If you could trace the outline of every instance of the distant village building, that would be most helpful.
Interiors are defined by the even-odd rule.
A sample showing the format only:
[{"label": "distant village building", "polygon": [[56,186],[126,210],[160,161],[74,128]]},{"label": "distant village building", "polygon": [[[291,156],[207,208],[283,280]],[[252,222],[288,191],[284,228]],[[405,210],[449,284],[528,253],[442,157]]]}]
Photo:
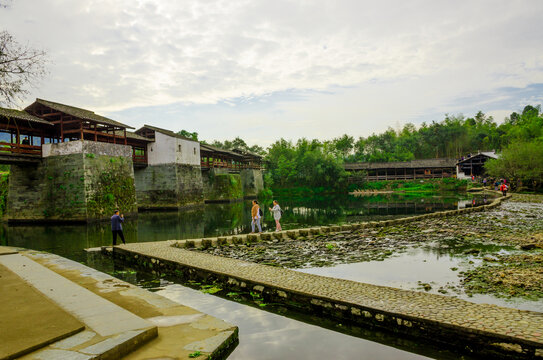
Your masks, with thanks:
[{"label": "distant village building", "polygon": [[492,159],[497,159],[498,155],[494,151],[490,152],[480,152],[476,154],[472,155],[471,154],[457,162],[456,166],[458,179],[468,179],[474,176],[476,177],[483,176],[485,173],[484,165],[487,160]]},{"label": "distant village building", "polygon": [[423,160],[415,160],[404,162],[376,162],[348,163],[344,164],[344,169],[353,173],[359,172],[363,172],[365,181],[401,180],[422,179],[447,178],[454,177],[456,173],[456,159],[425,159]]}]

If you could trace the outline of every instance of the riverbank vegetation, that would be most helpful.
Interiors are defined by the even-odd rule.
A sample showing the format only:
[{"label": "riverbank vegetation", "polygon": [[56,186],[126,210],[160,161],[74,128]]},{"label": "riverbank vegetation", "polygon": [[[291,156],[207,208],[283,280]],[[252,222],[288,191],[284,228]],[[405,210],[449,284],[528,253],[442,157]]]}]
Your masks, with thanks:
[{"label": "riverbank vegetation", "polygon": [[504,156],[503,160],[492,161],[489,168],[492,176],[498,178],[507,177],[512,182],[519,180],[533,189],[540,189],[542,184],[536,180],[543,178],[543,156],[539,156],[543,149],[543,118],[540,106],[535,107],[528,104],[521,113],[514,112],[499,125],[492,117],[480,112],[473,117],[453,116],[447,115],[441,122],[424,123],[418,128],[411,124],[406,124],[402,129],[396,130],[390,129],[380,134],[374,134],[366,138],[361,137],[356,140],[353,136],[345,135],[329,141],[303,139],[293,142],[282,138],[268,147],[265,157],[267,170],[266,185],[274,189],[307,187],[334,190],[346,190],[349,173],[343,170],[344,162],[384,162],[446,157],[456,158],[480,151],[490,150],[503,151]]}]

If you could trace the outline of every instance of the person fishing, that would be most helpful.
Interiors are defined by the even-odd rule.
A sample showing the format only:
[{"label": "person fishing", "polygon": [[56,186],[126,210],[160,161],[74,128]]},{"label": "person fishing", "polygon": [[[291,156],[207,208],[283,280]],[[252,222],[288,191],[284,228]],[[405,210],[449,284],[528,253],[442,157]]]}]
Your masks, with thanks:
[{"label": "person fishing", "polygon": [[123,244],[126,244],[124,236],[122,226],[123,221],[124,223],[124,218],[123,214],[119,214],[119,210],[115,210],[114,214],[111,218],[111,227],[113,239],[113,246],[116,246],[117,235],[121,238]]}]

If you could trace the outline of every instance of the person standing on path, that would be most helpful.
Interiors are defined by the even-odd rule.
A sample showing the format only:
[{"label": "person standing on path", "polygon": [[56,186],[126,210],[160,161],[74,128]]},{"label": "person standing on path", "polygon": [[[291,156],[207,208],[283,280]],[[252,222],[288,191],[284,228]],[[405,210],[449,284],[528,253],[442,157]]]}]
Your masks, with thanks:
[{"label": "person standing on path", "polygon": [[508,194],[507,193],[508,188],[507,185],[505,183],[502,183],[501,187],[500,185],[500,192],[501,190],[504,197]]},{"label": "person standing on path", "polygon": [[251,211],[252,223],[251,221],[252,230],[251,234],[255,232],[255,222],[258,227],[259,233],[263,232],[262,231],[261,224],[260,225],[261,212],[260,208],[258,204],[257,200],[253,200],[253,205]]},{"label": "person standing on path", "polygon": [[277,201],[275,199],[273,202],[273,208],[269,208],[270,211],[273,212],[273,216],[276,224],[276,231],[281,231],[282,229],[279,221],[281,217],[282,213],[282,211]]},{"label": "person standing on path", "polygon": [[123,214],[119,215],[119,210],[115,210],[114,214],[111,218],[111,227],[113,238],[113,246],[115,246],[116,245],[117,235],[121,238],[123,244],[126,244],[122,228],[122,222],[124,222],[124,218]]}]

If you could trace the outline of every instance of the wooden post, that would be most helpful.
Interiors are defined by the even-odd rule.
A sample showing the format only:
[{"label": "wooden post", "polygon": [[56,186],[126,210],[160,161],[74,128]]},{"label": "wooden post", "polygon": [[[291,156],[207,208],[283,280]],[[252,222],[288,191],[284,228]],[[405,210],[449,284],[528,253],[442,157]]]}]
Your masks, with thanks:
[{"label": "wooden post", "polygon": [[80,121],[80,139],[83,140],[84,140],[83,125],[83,121]]},{"label": "wooden post", "polygon": [[20,134],[18,126],[17,128],[16,138],[17,144],[17,151],[15,152],[20,152]]},{"label": "wooden post", "polygon": [[127,145],[126,128],[125,127],[124,132],[124,144]]},{"label": "wooden post", "polygon": [[94,141],[97,142],[97,125],[95,122],[94,129]]},{"label": "wooden post", "polygon": [[63,130],[64,132],[63,125],[63,115],[60,116],[61,133],[61,142],[64,142],[64,134]]}]

